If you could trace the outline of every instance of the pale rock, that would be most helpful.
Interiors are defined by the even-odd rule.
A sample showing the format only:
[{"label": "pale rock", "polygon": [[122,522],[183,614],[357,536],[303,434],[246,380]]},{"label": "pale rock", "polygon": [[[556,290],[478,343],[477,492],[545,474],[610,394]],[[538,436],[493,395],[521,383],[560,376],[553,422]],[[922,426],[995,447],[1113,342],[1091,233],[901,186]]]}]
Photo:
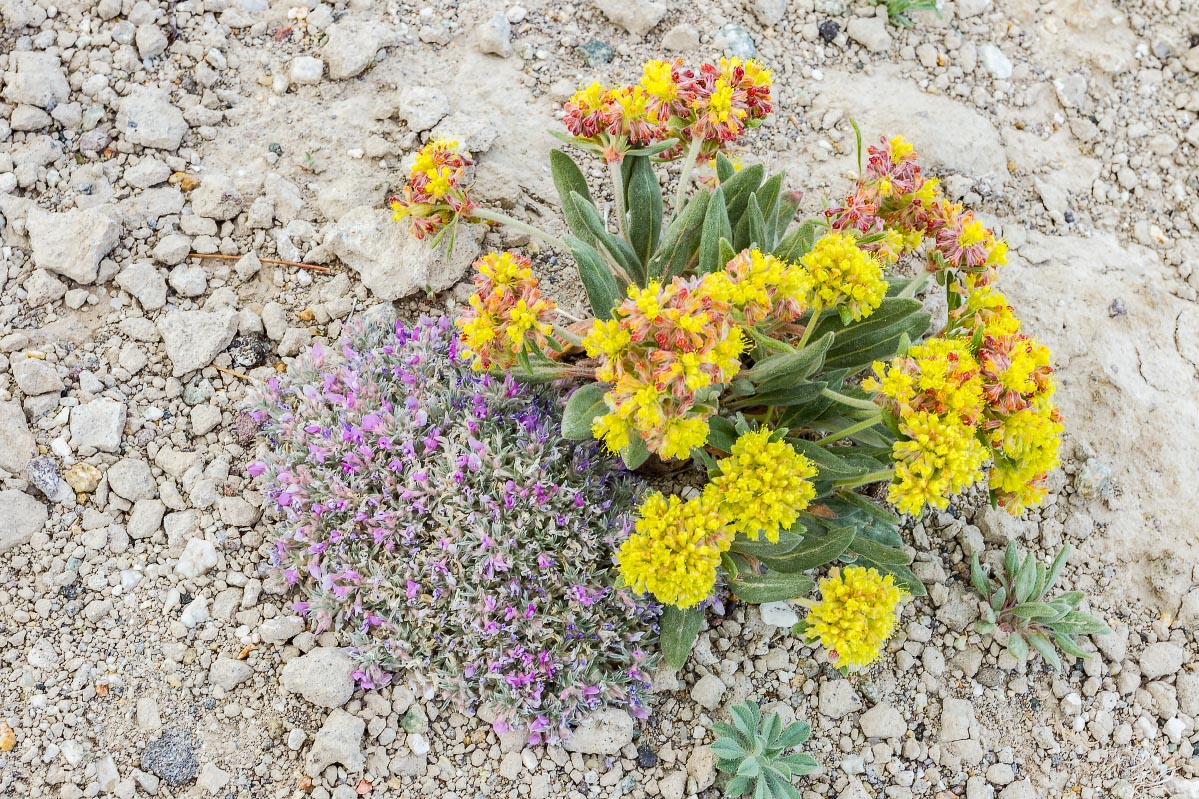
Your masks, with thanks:
[{"label": "pale rock", "polygon": [[974,705],[970,700],[949,697],[944,700],[942,707],[940,740],[944,743],[967,740],[974,737],[977,727]]},{"label": "pale rock", "polygon": [[680,23],[669,30],[663,35],[662,44],[665,49],[676,52],[686,52],[698,48],[700,44],[700,38],[698,30],[692,25],[688,23]]},{"label": "pale rock", "polygon": [[208,600],[204,597],[198,597],[184,607],[179,617],[179,621],[188,629],[193,629],[205,623],[211,619],[211,615],[208,606]]},{"label": "pale rock", "polygon": [[0,506],[4,512],[0,514],[0,554],[29,541],[32,536],[44,527],[48,519],[48,512],[46,506],[28,494],[17,490],[0,490]]},{"label": "pale rock", "polygon": [[186,259],[191,251],[192,241],[190,237],[182,234],[170,234],[161,238],[153,251],[154,259],[167,266],[173,266],[182,262]]},{"label": "pale rock", "polygon": [[50,304],[62,298],[67,292],[68,286],[43,269],[35,269],[23,285],[27,295],[25,300],[31,308],[36,308]]},{"label": "pale rock", "polygon": [[144,310],[156,310],[165,306],[167,298],[167,282],[160,271],[151,263],[142,261],[129,264],[117,274],[116,281],[119,287],[134,297]]},{"label": "pale rock", "polygon": [[363,284],[380,300],[392,301],[422,291],[441,291],[455,284],[481,252],[482,226],[459,223],[452,257],[446,258],[444,243],[436,250],[410,236],[404,226],[395,224],[388,211],[369,206],[359,206],[344,214],[335,227],[328,242],[331,252],[358,274]]},{"label": "pale rock", "polygon": [[[495,141],[499,134],[495,124],[483,116],[460,111],[451,114],[438,123],[429,138],[444,140],[457,141],[463,149],[477,156],[487,152]],[[460,224],[459,235],[463,232]]]},{"label": "pale rock", "polygon": [[220,687],[227,692],[231,691],[251,677],[253,673],[253,669],[247,661],[226,657],[222,657],[215,660],[209,670],[208,678],[210,682]]},{"label": "pale rock", "polygon": [[246,281],[258,274],[261,268],[261,261],[255,252],[248,252],[235,263],[234,270],[240,280]]},{"label": "pale rock", "polygon": [[144,157],[135,164],[124,171],[123,176],[126,183],[134,188],[143,189],[158,185],[167,181],[171,173],[170,167],[164,162],[156,158],[150,157]]},{"label": "pale rock", "polygon": [[883,52],[890,48],[892,39],[888,31],[886,19],[875,16],[869,17],[855,17],[850,20],[846,28],[846,32],[849,38],[861,45],[871,52]]},{"label": "pale rock", "polygon": [[851,776],[848,783],[843,790],[838,793],[836,799],[873,799],[872,795],[867,791],[860,780],[856,777]]},{"label": "pale rock", "polygon": [[511,56],[513,52],[511,41],[511,24],[504,14],[496,14],[478,27],[476,34],[476,45],[481,53],[506,58]]},{"label": "pale rock", "polygon": [[343,19],[326,29],[327,39],[321,54],[326,65],[329,78],[333,80],[342,80],[359,75],[374,61],[380,49],[398,44],[399,40],[392,32],[391,26],[383,26],[364,21]]},{"label": "pale rock", "polygon": [[992,4],[992,0],[956,0],[955,5],[955,15],[959,18],[968,18],[980,15],[988,10]]},{"label": "pale rock", "polygon": [[752,7],[753,12],[759,23],[765,26],[773,26],[782,20],[786,14],[787,6],[787,0],[753,0]]},{"label": "pale rock", "polygon": [[1026,778],[1019,781],[1011,783],[999,793],[999,799],[1039,799],[1037,791],[1033,786],[1030,779]]},{"label": "pale rock", "polygon": [[8,71],[4,75],[4,97],[10,102],[16,104],[28,104],[49,110],[68,100],[70,88],[59,57],[51,52],[27,51],[9,51]]},{"label": "pale rock", "polygon": [[104,476],[97,467],[91,464],[83,462],[76,462],[63,476],[64,481],[76,492],[87,494],[93,493]]},{"label": "pale rock", "polygon": [[888,703],[880,703],[861,715],[859,722],[863,732],[868,738],[880,738],[885,739],[902,738],[907,729],[907,723],[900,712]]},{"label": "pale rock", "polygon": [[114,453],[119,451],[126,421],[127,408],[124,404],[106,397],[99,397],[72,409],[70,416],[70,427],[72,444],[76,450],[88,447],[105,452]]},{"label": "pale rock", "polygon": [[124,458],[109,468],[107,472],[109,487],[119,496],[132,502],[136,502],[143,499],[152,499],[158,496],[157,486],[148,464],[143,460],[136,458]]},{"label": "pale rock", "polygon": [[976,517],[976,523],[987,543],[1002,546],[1006,546],[1009,542],[1032,538],[1035,529],[1031,522],[1012,515],[1002,508],[993,508],[988,505],[980,516]]},{"label": "pale rock", "polygon": [[758,606],[763,624],[770,626],[789,629],[799,621],[799,616],[787,601],[762,603]]},{"label": "pale rock", "polygon": [[196,786],[203,794],[220,794],[230,781],[230,774],[212,763],[207,763],[201,769],[197,777]]},{"label": "pale rock", "polygon": [[853,687],[852,683],[846,679],[831,679],[821,682],[819,694],[819,709],[822,714],[834,719],[840,719],[861,709],[862,704]]},{"label": "pale rock", "polygon": [[685,770],[675,770],[659,779],[658,784],[659,791],[663,799],[684,799],[686,791],[687,773]]},{"label": "pale rock", "polygon": [[12,130],[18,132],[28,132],[37,131],[50,126],[51,116],[40,108],[30,105],[19,105],[12,112],[9,119],[9,123]]},{"label": "pale rock", "polygon": [[191,372],[205,367],[230,344],[237,331],[238,313],[233,308],[223,307],[213,311],[178,311],[166,314],[158,320],[158,328],[166,347],[167,353],[172,363],[174,377],[181,377]]},{"label": "pale rock", "polygon": [[168,281],[173,291],[180,296],[190,298],[202,296],[207,289],[207,274],[202,267],[180,264],[172,269],[169,274]]},{"label": "pale rock", "polygon": [[355,667],[349,656],[340,649],[331,647],[318,647],[305,655],[293,659],[284,665],[281,675],[281,685],[287,692],[298,694],[311,703],[324,708],[342,707],[351,697],[355,688],[353,674]]},{"label": "pale rock", "polygon": [[299,616],[277,616],[262,622],[258,628],[258,633],[261,640],[267,643],[282,645],[305,630],[305,621]]},{"label": "pale rock", "polygon": [[25,395],[32,396],[63,391],[64,385],[55,367],[44,360],[19,356],[15,356],[10,363],[13,376],[18,386]]},{"label": "pale rock", "polygon": [[58,213],[50,213],[35,209],[28,216],[26,223],[34,263],[40,268],[67,277],[84,285],[96,282],[100,263],[118,243],[122,226],[99,207]]},{"label": "pale rock", "polygon": [[138,27],[135,36],[135,42],[139,55],[143,59],[149,59],[162,54],[166,49],[169,43],[167,37],[157,25],[146,23]]},{"label": "pale rock", "polygon": [[500,775],[510,781],[516,781],[519,777],[523,768],[523,763],[519,752],[509,752],[503,756],[500,764],[499,771]]},{"label": "pale rock", "polygon": [[1187,651],[1181,646],[1168,642],[1160,642],[1148,645],[1138,658],[1143,680],[1153,680],[1178,673],[1187,659]]},{"label": "pale rock", "polygon": [[188,540],[186,545],[176,565],[175,572],[185,579],[193,579],[206,574],[218,564],[218,557],[215,546],[212,542],[202,538],[193,538]]},{"label": "pale rock", "polygon": [[690,693],[692,700],[708,710],[715,710],[719,705],[726,690],[724,682],[714,675],[708,673],[695,683]]},{"label": "pale rock", "polygon": [[220,409],[210,404],[201,404],[193,407],[190,414],[192,434],[198,436],[204,435],[216,428],[221,423],[222,415]]},{"label": "pale rock", "polygon": [[693,750],[686,762],[686,771],[689,777],[695,780],[697,789],[702,792],[715,783],[717,757],[709,746],[700,746]]},{"label": "pale rock", "polygon": [[278,345],[278,352],[281,357],[291,357],[297,355],[308,347],[312,339],[312,332],[306,328],[288,327]]},{"label": "pale rock", "polygon": [[110,793],[114,791],[120,778],[120,776],[112,756],[106,755],[95,762],[95,779],[101,791]]},{"label": "pale rock", "polygon": [[338,708],[332,711],[316,735],[306,760],[306,773],[310,776],[320,775],[329,765],[338,764],[344,766],[350,774],[360,771],[364,765],[364,756],[361,750],[361,741],[365,728],[365,721]]},{"label": "pale rock", "polygon": [[325,62],[312,56],[299,56],[292,60],[289,70],[289,81],[295,85],[310,85],[319,83],[322,77]]},{"label": "pale rock", "polygon": [[638,38],[643,37],[660,22],[668,10],[666,5],[652,0],[592,0],[593,4],[611,21]]},{"label": "pale rock", "polygon": [[261,510],[240,496],[232,497],[221,497],[218,501],[218,509],[222,522],[228,525],[236,527],[251,527],[257,522],[261,514]]},{"label": "pale rock", "polygon": [[445,94],[435,88],[418,85],[406,85],[399,90],[394,102],[394,113],[413,132],[420,133],[431,129],[450,113],[449,99]]},{"label": "pale rock", "polygon": [[569,740],[564,743],[564,748],[568,751],[583,754],[593,754],[614,755],[633,740],[634,720],[625,710],[617,708],[604,708],[589,713],[582,717]]},{"label": "pale rock", "polygon": [[140,540],[152,537],[161,528],[163,517],[165,513],[165,504],[160,500],[156,499],[140,500],[135,503],[127,521],[127,533],[133,540]]},{"label": "pale rock", "polygon": [[118,107],[115,129],[131,144],[171,151],[177,149],[188,129],[188,125],[181,111],[171,102],[169,94],[162,90],[133,85],[129,94],[122,98]]},{"label": "pale rock", "polygon": [[244,206],[244,199],[231,179],[226,174],[210,173],[203,176],[199,186],[192,190],[190,197],[193,211],[196,215],[221,221],[235,218]]},{"label": "pale rock", "polygon": [[262,320],[267,337],[275,342],[281,340],[287,331],[287,319],[285,310],[279,303],[272,301],[263,306]]},{"label": "pale rock", "polygon": [[998,80],[1007,80],[1011,78],[1014,70],[1012,62],[996,45],[988,43],[978,47],[978,55],[983,68],[990,74]]},{"label": "pale rock", "polygon": [[28,427],[25,415],[20,405],[16,401],[6,402],[0,401],[0,469],[15,475],[22,472],[37,453],[35,439]]}]

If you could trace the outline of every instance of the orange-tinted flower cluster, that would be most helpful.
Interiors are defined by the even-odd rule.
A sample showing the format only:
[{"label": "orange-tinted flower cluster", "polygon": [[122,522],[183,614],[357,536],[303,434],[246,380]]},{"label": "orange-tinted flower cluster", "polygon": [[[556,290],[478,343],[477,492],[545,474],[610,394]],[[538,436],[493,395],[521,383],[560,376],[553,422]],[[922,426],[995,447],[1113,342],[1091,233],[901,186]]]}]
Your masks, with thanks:
[{"label": "orange-tinted flower cluster", "polygon": [[944,198],[937,179],[924,176],[911,144],[897,136],[867,148],[867,162],[858,184],[841,206],[828,209],[826,213],[834,230],[855,229],[865,234],[877,234],[877,240],[863,246],[874,250],[891,264],[926,241],[929,271],[949,269],[974,276],[979,285],[991,282],[996,268],[1006,262],[1007,244],[961,206]]},{"label": "orange-tinted flower cluster", "polygon": [[475,164],[468,154],[459,152],[457,141],[432,140],[417,152],[408,181],[403,188],[400,195],[391,197],[389,201],[395,220],[411,219],[410,230],[417,239],[422,239],[431,234],[435,234],[460,217],[469,218],[474,207],[464,186],[469,168]]},{"label": "orange-tinted flower cluster", "polygon": [[702,140],[703,150],[709,154],[738,139],[748,128],[756,125],[772,111],[770,73],[752,60],[722,58],[718,64],[705,63],[696,71],[684,67],[681,61],[647,61],[640,84],[613,88],[595,82],[574,94],[564,105],[563,123],[569,133],[576,138],[586,140],[611,162],[620,162],[628,150],[672,138],[679,139],[680,144],[661,156],[667,158],[678,155],[685,149],[684,141]]},{"label": "orange-tinted flower cluster", "polygon": [[713,297],[709,275],[702,278],[675,278],[666,286],[654,280],[644,289],[630,285],[627,299],[614,310],[612,320],[597,320],[583,343],[589,356],[598,358],[597,381],[612,384],[604,399],[610,412],[594,420],[593,432],[614,453],[627,447],[637,435],[646,442],[649,450],[665,459],[688,457],[692,448],[704,445],[709,434],[708,419],[715,409],[704,403],[713,388],[729,382],[740,368],[739,357],[745,345],[742,330],[732,322],[729,303]]},{"label": "orange-tinted flower cluster", "polygon": [[529,259],[514,253],[488,253],[474,263],[475,273],[473,280],[476,290],[469,299],[469,309],[455,321],[461,332],[461,354],[470,360],[475,370],[510,369],[517,365],[520,353],[529,345],[539,350],[545,349],[553,329],[551,319],[556,306],[552,301],[541,296],[538,279],[533,276]]}]

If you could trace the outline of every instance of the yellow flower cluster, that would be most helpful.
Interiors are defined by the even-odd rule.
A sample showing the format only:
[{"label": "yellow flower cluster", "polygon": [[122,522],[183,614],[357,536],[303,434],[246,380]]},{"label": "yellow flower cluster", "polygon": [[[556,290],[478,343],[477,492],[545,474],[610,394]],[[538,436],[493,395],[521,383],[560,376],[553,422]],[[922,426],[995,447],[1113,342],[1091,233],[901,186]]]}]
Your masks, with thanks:
[{"label": "yellow flower cluster", "polygon": [[806,618],[805,638],[811,643],[818,642],[827,649],[829,662],[840,668],[858,669],[868,665],[878,658],[897,624],[897,608],[907,594],[894,583],[892,575],[882,575],[873,568],[849,566],[839,570],[835,568],[819,584],[821,599],[812,605]]},{"label": "yellow flower cluster", "polygon": [[864,381],[862,387],[879,395],[877,402],[895,417],[904,417],[915,411],[925,411],[944,416],[970,427],[976,426],[983,402],[983,388],[977,361],[970,351],[968,340],[957,338],[934,338],[909,349],[907,353],[887,363],[875,362],[873,366],[875,376]]},{"label": "yellow flower cluster", "polygon": [[763,427],[757,431],[745,433],[733,444],[730,456],[719,461],[720,474],[712,479],[707,490],[714,492],[719,499],[722,512],[731,530],[756,541],[761,536],[772,542],[777,541],[781,530],[790,528],[815,496],[815,488],[811,480],[817,473],[816,465],[785,441],[772,440],[772,431]]},{"label": "yellow flower cluster", "polygon": [[665,459],[686,458],[692,449],[704,445],[708,435],[708,418],[714,410],[703,402],[716,387],[730,381],[740,368],[740,356],[745,344],[741,328],[733,324],[728,303],[713,295],[715,280],[711,275],[700,278],[675,278],[667,285],[652,280],[644,289],[630,285],[627,298],[614,312],[611,321],[596,320],[583,343],[588,355],[597,359],[596,380],[612,385],[604,397],[609,412],[593,421],[593,434],[615,453],[632,443],[634,434],[644,440],[650,451]]},{"label": "yellow flower cluster", "polygon": [[704,489],[701,494],[685,502],[678,497],[652,493],[640,506],[634,532],[616,554],[623,580],[635,590],[652,594],[661,602],[683,608],[692,607],[712,593],[722,553],[728,550],[739,533],[756,540],[761,536],[776,542],[781,529],[789,528],[816,493],[810,479],[818,473],[813,463],[784,441],[773,441],[774,431],[764,428],[742,434],[733,445],[730,456],[719,461],[720,473]]},{"label": "yellow flower cluster", "polygon": [[747,326],[783,324],[799,318],[807,308],[811,285],[811,279],[807,272],[757,249],[746,249],[732,258],[722,270],[711,275],[712,295],[726,301],[739,312]]},{"label": "yellow flower cluster", "polygon": [[714,497],[709,492],[684,502],[677,496],[666,497],[656,492],[643,501],[633,534],[620,546],[617,556],[623,580],[635,591],[651,593],[661,602],[683,608],[693,607],[712,593],[721,556],[731,543],[731,536],[724,524]]},{"label": "yellow flower cluster", "polygon": [[949,315],[954,329],[967,336],[971,336],[980,328],[988,335],[994,336],[1009,335],[1019,332],[1021,325],[1020,321],[1015,315],[1005,296],[991,285],[979,284],[975,276],[969,275],[956,289],[966,295],[960,307]]},{"label": "yellow flower cluster", "polygon": [[472,359],[472,367],[478,370],[509,369],[518,364],[518,357],[528,344],[540,349],[545,348],[553,329],[551,321],[556,305],[540,295],[538,279],[533,276],[529,259],[510,252],[497,253],[492,252],[474,262],[476,273],[473,280],[476,289],[469,299],[469,309],[454,321],[461,331],[462,356]]},{"label": "yellow flower cluster", "polygon": [[461,217],[469,217],[475,206],[467,194],[464,185],[468,169],[475,164],[469,155],[458,152],[458,141],[431,140],[417,152],[407,181],[400,194],[389,199],[395,222],[409,218],[411,232],[418,239],[437,232]]},{"label": "yellow flower cluster", "polygon": [[837,308],[844,319],[858,321],[870,315],[881,303],[888,289],[879,260],[858,246],[853,236],[840,233],[829,233],[819,239],[810,252],[801,258],[801,264],[808,273],[811,283],[811,305],[823,309]]},{"label": "yellow flower cluster", "polygon": [[987,448],[977,437],[975,428],[963,424],[958,420],[925,411],[915,411],[899,419],[899,429],[904,438],[895,442],[892,448],[895,473],[887,498],[903,512],[916,515],[927,505],[944,509],[951,497],[982,478],[982,468],[989,455]]}]

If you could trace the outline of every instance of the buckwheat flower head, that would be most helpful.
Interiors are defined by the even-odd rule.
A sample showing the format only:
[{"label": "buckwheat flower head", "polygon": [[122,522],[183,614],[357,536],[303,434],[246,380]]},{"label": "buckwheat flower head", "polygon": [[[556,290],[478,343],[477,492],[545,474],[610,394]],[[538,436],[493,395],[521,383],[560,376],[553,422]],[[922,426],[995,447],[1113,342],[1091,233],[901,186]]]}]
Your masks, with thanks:
[{"label": "buckwheat flower head", "polygon": [[691,86],[692,96],[690,103],[691,124],[683,135],[689,139],[701,139],[711,143],[710,151],[717,149],[724,143],[733,141],[740,137],[748,126],[757,124],[773,110],[771,95],[771,74],[752,59],[744,62],[737,58],[722,58],[717,66],[706,62],[701,66]]},{"label": "buckwheat flower head", "polygon": [[816,465],[784,440],[773,440],[773,431],[763,428],[740,435],[733,445],[729,456],[717,462],[721,473],[711,479],[708,488],[719,501],[720,512],[731,530],[757,541],[761,535],[771,542],[777,541],[781,530],[789,529],[815,496],[815,488],[810,479],[817,475]]},{"label": "buckwheat flower head", "polygon": [[660,60],[649,60],[643,66],[643,75],[639,85],[649,97],[649,104],[654,118],[661,123],[667,123],[673,119],[687,117],[694,93],[693,84],[695,75],[692,71],[684,68],[682,58],[671,62]]},{"label": "buckwheat flower head", "polygon": [[979,372],[979,365],[971,352],[968,339],[935,337],[910,348],[907,353],[887,363],[877,362],[873,365],[875,375],[863,381],[862,388],[876,393],[875,401],[895,417],[903,417],[917,410],[951,416],[968,426],[977,426],[983,403],[983,384]]},{"label": "buckwheat flower head", "polygon": [[611,96],[609,90],[597,81],[575,92],[564,105],[563,123],[570,134],[582,138],[591,138],[597,136],[606,126],[611,103]]},{"label": "buckwheat flower head", "polygon": [[805,637],[810,643],[819,642],[828,652],[828,661],[835,666],[856,670],[868,665],[878,658],[897,625],[897,608],[906,596],[905,592],[895,584],[892,574],[882,575],[875,569],[855,566],[835,568],[819,584],[821,599],[812,605],[805,620]]},{"label": "buckwheat flower head", "polygon": [[721,554],[731,545],[731,536],[724,526],[716,504],[710,496],[703,494],[685,502],[677,496],[653,493],[641,505],[633,534],[622,544],[617,557],[622,578],[635,592],[652,594],[659,602],[683,608],[692,607],[707,598],[713,591]]},{"label": "buckwheat flower head", "polygon": [[998,413],[1012,413],[1029,407],[1038,396],[1051,396],[1054,390],[1050,350],[1027,335],[1017,333],[1009,335],[984,336],[978,355],[984,394],[990,406]]},{"label": "buckwheat flower head", "polygon": [[588,355],[597,359],[596,379],[611,386],[603,399],[610,412],[593,421],[593,434],[615,452],[628,445],[634,433],[645,441],[649,449],[663,458],[682,458],[706,441],[712,407],[703,402],[717,387],[729,382],[741,367],[739,358],[745,344],[741,329],[733,323],[728,302],[719,298],[710,275],[702,278],[674,278],[668,285],[654,280],[645,287],[629,286],[627,299],[613,311],[612,320],[596,320],[583,342]]},{"label": "buckwheat flower head", "polygon": [[553,330],[551,322],[556,304],[540,295],[538,279],[533,276],[529,259],[510,252],[496,253],[492,252],[478,259],[474,265],[476,272],[473,281],[476,289],[468,301],[468,309],[454,322],[461,330],[462,357],[469,358],[475,370],[510,369],[518,363],[518,357],[528,346],[544,349]]},{"label": "buckwheat flower head", "polygon": [[1006,297],[991,285],[979,284],[974,275],[968,275],[961,286],[965,298],[961,306],[949,315],[955,326],[968,334],[972,334],[981,327],[985,334],[994,337],[1011,335],[1019,332],[1021,325]]},{"label": "buckwheat flower head", "polygon": [[1048,473],[1059,465],[1060,436],[1063,429],[1058,408],[1045,396],[1041,396],[1030,406],[991,424],[990,442],[994,450],[994,462],[989,475],[990,486],[999,504],[1013,514],[1021,513],[1025,508],[1040,504],[1047,493],[1045,483]]},{"label": "buckwheat flower head", "polygon": [[459,152],[457,141],[431,140],[417,152],[410,173],[409,179],[398,196],[389,199],[395,221],[409,218],[411,232],[418,240],[436,232],[460,218],[469,218],[474,206],[464,187],[468,170],[474,163],[469,155]]},{"label": "buckwheat flower head", "polygon": [[858,321],[869,316],[881,303],[887,289],[881,264],[874,256],[860,248],[852,236],[839,233],[828,233],[817,241],[810,252],[802,257],[801,263],[808,273],[812,288],[811,305],[818,305],[822,308],[835,308],[848,320]]},{"label": "buckwheat flower head", "polygon": [[905,513],[917,516],[926,505],[937,508],[947,508],[949,498],[981,479],[983,466],[989,455],[987,447],[978,439],[975,429],[956,420],[925,411],[915,411],[899,419],[899,428],[902,438],[893,443],[892,450],[895,472],[888,494],[888,500]]},{"label": "buckwheat flower head", "polygon": [[810,277],[805,270],[756,249],[747,249],[738,254],[725,265],[724,270],[711,274],[712,293],[730,304],[741,315],[748,326],[783,324],[799,318],[806,309],[811,287]]}]

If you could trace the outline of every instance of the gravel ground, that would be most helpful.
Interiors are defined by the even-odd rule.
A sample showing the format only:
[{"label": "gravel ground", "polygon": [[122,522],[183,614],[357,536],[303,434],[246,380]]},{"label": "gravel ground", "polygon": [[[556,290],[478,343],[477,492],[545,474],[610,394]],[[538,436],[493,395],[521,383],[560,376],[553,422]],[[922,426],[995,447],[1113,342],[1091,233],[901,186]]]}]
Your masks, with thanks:
[{"label": "gravel ground", "polygon": [[[1199,360],[1199,7],[1191,0],[952,0],[907,30],[890,26],[865,0],[720,0],[700,7],[675,0],[524,1],[273,3],[266,0],[0,1],[0,795],[26,797],[579,797],[717,797],[709,727],[746,696],[810,721],[820,772],[800,783],[806,799],[1199,797],[1198,737],[1199,503],[1191,485],[1199,439],[1195,393]],[[907,536],[930,597],[909,603],[888,654],[869,673],[838,680],[786,631],[794,608],[729,605],[705,630],[685,671],[656,674],[653,714],[644,724],[616,712],[591,720],[564,749],[492,732],[485,709],[468,715],[400,687],[355,692],[336,636],[310,634],[265,566],[271,524],[244,473],[256,442],[239,409],[249,378],[262,379],[314,341],[335,338],[348,318],[438,311],[465,298],[464,267],[482,247],[524,245],[519,235],[467,230],[448,261],[417,248],[381,209],[407,155],[429,135],[457,137],[479,157],[476,193],[511,213],[555,227],[546,153],[559,103],[584,80],[631,81],[644,58],[676,53],[692,60],[751,51],[774,68],[779,111],[742,155],[786,170],[811,210],[845,190],[853,166],[851,116],[869,136],[905,132],[955,196],[988,215],[1015,251],[1002,286],[1059,362],[1067,457],[1045,508],[1016,520],[967,502],[913,523]],[[996,641],[967,631],[976,611],[965,574],[969,553],[1017,539],[1044,557],[1068,540],[1078,553],[1063,576],[1117,632],[1061,675],[1015,663]],[[543,251],[537,260],[549,292],[581,311],[568,260]],[[267,263],[270,258],[330,265],[332,274]]]}]

